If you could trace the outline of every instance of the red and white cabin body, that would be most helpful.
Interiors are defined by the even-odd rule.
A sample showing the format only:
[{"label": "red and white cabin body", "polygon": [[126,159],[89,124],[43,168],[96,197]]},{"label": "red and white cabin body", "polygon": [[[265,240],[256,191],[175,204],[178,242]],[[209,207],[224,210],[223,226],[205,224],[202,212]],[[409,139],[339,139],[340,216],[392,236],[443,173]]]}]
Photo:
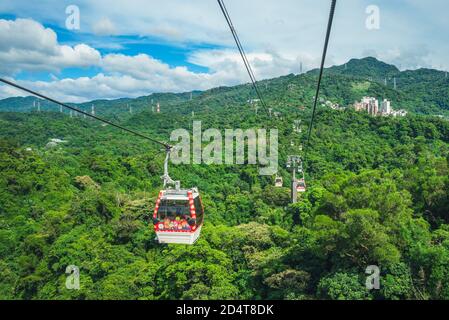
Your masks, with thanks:
[{"label": "red and white cabin body", "polygon": [[306,188],[305,179],[299,179],[296,186],[297,192],[302,192],[300,193],[306,192]]},{"label": "red and white cabin body", "polygon": [[199,238],[204,218],[204,210],[198,190],[195,188],[190,189],[182,189],[178,190],[170,189],[160,191],[155,207],[153,217],[154,230],[155,230],[159,243],[192,244]]}]

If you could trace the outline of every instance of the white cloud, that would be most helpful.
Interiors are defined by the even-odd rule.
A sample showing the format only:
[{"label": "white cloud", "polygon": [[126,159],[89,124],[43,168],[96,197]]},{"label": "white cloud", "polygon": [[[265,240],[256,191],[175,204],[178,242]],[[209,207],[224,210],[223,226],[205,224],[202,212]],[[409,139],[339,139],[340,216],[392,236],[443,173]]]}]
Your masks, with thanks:
[{"label": "white cloud", "polygon": [[101,57],[98,51],[84,44],[78,44],[73,47],[65,45],[60,45],[57,40],[57,34],[51,29],[45,28],[39,23],[33,20],[27,19],[8,20],[0,19],[0,73],[6,74],[11,73],[15,73],[23,70],[32,71],[58,71],[64,68],[71,67],[86,67],[98,64]]},{"label": "white cloud", "polygon": [[[239,55],[235,50],[226,49],[220,50],[202,50],[192,53],[187,59],[192,63],[208,68],[209,72],[192,72],[183,66],[173,67],[146,54],[138,54],[134,56],[129,56],[122,54],[108,54],[103,56],[96,50],[84,44],[79,44],[72,47],[59,44],[55,32],[32,20],[19,19],[14,21],[3,20],[0,29],[7,30],[8,36],[2,35],[4,42],[0,50],[0,60],[3,66],[2,72],[12,75],[18,71],[38,71],[42,70],[57,71],[67,67],[82,67],[97,66],[102,69],[102,73],[92,77],[83,77],[76,79],[60,79],[54,74],[50,73],[51,82],[35,81],[20,82],[36,90],[65,101],[80,102],[101,98],[135,97],[149,94],[153,92],[178,92],[194,90],[202,90],[217,86],[238,84],[249,80]],[[304,58],[305,66],[311,66],[316,62],[309,57],[301,57],[286,58],[273,51],[268,51],[261,53],[249,53],[248,58],[258,79],[278,76],[299,71],[299,61]],[[18,92],[1,88],[0,97],[8,96]],[[29,43],[35,38],[39,39],[34,43]]]},{"label": "white cloud", "polygon": [[[235,85],[241,83],[249,82],[249,78],[243,66],[239,55],[230,51],[221,52],[217,50],[211,51],[202,51],[190,57],[191,61],[201,61],[202,65],[209,68],[210,72],[193,72],[184,67],[172,67],[145,54],[141,54],[134,56],[127,56],[120,54],[111,54],[104,56],[100,65],[104,72],[92,77],[83,77],[75,79],[59,79],[55,77],[49,82],[39,81],[35,82],[29,81],[20,81],[21,84],[43,93],[64,101],[81,102],[102,98],[110,99],[114,98],[143,96],[155,92],[183,92],[193,90],[203,90],[222,85]],[[248,57],[257,76],[261,78],[272,77],[293,72],[299,69],[298,59],[289,60],[274,54],[264,53],[262,54],[249,54]],[[0,97],[7,97],[16,92],[6,91],[0,85]]]},{"label": "white cloud", "polygon": [[57,36],[55,32],[49,28],[45,28],[39,23],[33,20],[29,19],[5,20],[0,18],[0,50],[5,53],[9,50],[19,48],[23,50],[36,51],[38,50],[50,54],[55,54],[56,52],[55,48],[57,43]]},{"label": "white cloud", "polygon": [[[275,77],[292,73],[298,73],[300,69],[300,64],[303,63],[303,70],[309,70],[315,67],[319,61],[318,58],[314,58],[310,55],[304,54],[286,57],[273,50],[262,52],[251,52],[246,55],[258,80],[262,79]],[[240,54],[234,50],[229,49],[223,50],[213,49],[215,50],[200,50],[190,54],[188,62],[206,67],[215,72],[222,70],[227,70],[231,73],[239,75],[238,78],[249,81],[249,79],[243,64]]]},{"label": "white cloud", "polygon": [[[0,21],[0,73],[11,74],[20,70],[46,70],[56,73],[63,68],[95,66],[102,68],[102,73],[95,76],[76,79],[54,79],[47,83],[26,83],[49,93],[57,91],[65,101],[83,101],[95,98],[133,97],[159,91],[186,91],[240,83],[249,80],[224,19],[215,1],[153,0],[128,0],[126,4],[118,0],[100,0],[96,1],[78,0],[81,11],[81,32],[103,35],[131,35],[156,37],[173,45],[188,49],[192,45],[217,45],[226,49],[197,50],[188,54],[188,62],[206,67],[209,72],[193,72],[184,67],[173,67],[150,56],[151,52],[128,56],[121,54],[109,54],[102,57],[93,47],[93,42],[71,46],[59,44],[53,31],[32,20]],[[366,6],[372,4],[372,0],[345,0],[338,3],[328,56],[327,65],[344,63],[351,58],[364,56],[369,52],[390,63],[401,64],[403,69],[427,66],[449,68],[446,58],[449,52],[449,45],[442,30],[449,27],[449,23],[444,14],[447,0],[431,0],[424,4],[417,0],[399,4],[391,1],[379,0],[381,19],[381,30],[370,31],[365,28]],[[225,0],[258,80],[299,71],[299,63],[303,63],[305,70],[316,68],[319,64],[330,1],[301,0],[287,0],[248,1]],[[64,27],[65,22],[64,7],[72,2],[68,0],[61,0],[53,5],[19,0],[1,0],[0,12],[11,12],[20,16],[31,16],[35,19]],[[120,43],[110,42],[109,50],[121,49]],[[0,97],[8,94],[2,87]]]},{"label": "white cloud", "polygon": [[98,21],[99,22],[94,23],[93,28],[93,30],[94,34],[99,35],[105,36],[106,35],[112,35],[116,34],[117,31],[115,26],[111,21],[109,18],[103,18]]},{"label": "white cloud", "polygon": [[127,74],[137,79],[146,79],[163,76],[170,72],[174,73],[176,69],[171,70],[168,65],[145,54],[141,54],[134,56],[128,56],[121,54],[109,54],[104,57],[102,63],[103,69],[112,73],[119,74]]},{"label": "white cloud", "polygon": [[442,66],[433,66],[431,56],[430,57],[431,51],[425,46],[420,46],[416,47],[400,47],[402,48],[395,47],[385,51],[381,52],[374,50],[368,50],[364,52],[364,56],[372,56],[382,61],[388,61],[397,66],[401,70],[411,69],[426,68],[430,68],[434,67],[439,68]]},{"label": "white cloud", "polygon": [[[415,0],[401,1],[379,0],[374,3],[380,7],[381,30],[370,31],[365,28],[366,7],[373,4],[372,0],[347,0],[338,2],[329,56],[334,62],[342,63],[353,57],[360,57],[366,50],[376,50],[381,55],[387,56],[387,50],[426,46],[430,51],[428,62],[434,66],[444,65],[449,68],[447,58],[449,47],[444,30],[449,29],[449,21],[446,16],[448,5],[447,0]],[[232,38],[216,1],[194,0],[190,1],[180,0],[163,1],[159,0],[128,0],[124,5],[122,0],[78,0],[77,4],[81,10],[81,33],[97,32],[111,34],[148,36],[157,37],[172,44],[215,44],[234,48]],[[264,52],[271,49],[290,59],[298,56],[312,56],[316,61],[321,53],[330,1],[302,0],[226,0],[226,4],[243,43],[248,52]],[[46,21],[64,27],[66,17],[64,9],[74,1],[69,0],[34,2],[26,0],[1,0],[0,5],[0,13],[12,13],[22,16],[30,16],[39,21]]]}]

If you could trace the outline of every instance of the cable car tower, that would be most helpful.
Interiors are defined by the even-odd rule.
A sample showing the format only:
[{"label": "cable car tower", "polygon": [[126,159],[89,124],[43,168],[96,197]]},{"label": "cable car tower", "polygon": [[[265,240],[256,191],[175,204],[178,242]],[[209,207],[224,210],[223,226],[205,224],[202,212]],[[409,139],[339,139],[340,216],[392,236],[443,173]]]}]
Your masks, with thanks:
[{"label": "cable car tower", "polygon": [[[298,199],[298,193],[303,193],[306,191],[306,187],[303,167],[302,160],[299,155],[289,155],[286,166],[288,169],[292,169],[292,180],[291,195],[292,203],[297,203]],[[299,173],[302,177],[298,180],[296,177],[296,173]]]}]

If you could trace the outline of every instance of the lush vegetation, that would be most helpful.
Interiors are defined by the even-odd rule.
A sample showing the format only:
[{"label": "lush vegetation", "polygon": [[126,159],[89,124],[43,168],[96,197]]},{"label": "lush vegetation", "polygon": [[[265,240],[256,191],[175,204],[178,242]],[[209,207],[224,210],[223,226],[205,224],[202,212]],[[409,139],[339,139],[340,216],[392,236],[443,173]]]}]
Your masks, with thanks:
[{"label": "lush vegetation", "polygon": [[[194,246],[160,245],[155,242],[151,219],[155,198],[161,186],[160,178],[164,154],[157,146],[96,122],[54,112],[28,113],[0,112],[0,297],[6,299],[449,299],[449,122],[436,117],[413,115],[402,118],[371,117],[351,110],[337,111],[319,108],[305,168],[309,188],[297,204],[290,204],[289,188],[274,188],[273,177],[259,176],[257,166],[180,165],[171,167],[171,175],[185,186],[199,186],[206,211],[206,222],[200,239]],[[248,128],[262,126],[279,129],[281,174],[287,186],[290,182],[290,174],[284,166],[287,155],[299,152],[297,146],[304,142],[315,78],[312,72],[301,76],[289,76],[262,82],[261,88],[273,109],[282,113],[282,119],[269,118],[261,107],[255,116],[254,107],[245,102],[254,95],[247,84],[231,88],[219,88],[196,94],[191,101],[188,95],[176,95],[163,104],[161,114],[155,114],[148,109],[149,97],[130,102],[143,108],[135,115],[108,114],[127,126],[167,141],[171,131],[179,127],[189,129],[193,120],[201,120],[204,128]],[[343,103],[364,94],[391,95],[390,99],[404,99],[403,93],[348,75],[327,76],[323,86],[323,98]],[[381,272],[381,289],[368,291],[365,286],[367,265],[379,265]],[[65,286],[67,265],[80,266],[81,290],[68,290]],[[44,148],[51,137],[68,140],[55,148]],[[302,119],[302,134],[293,133],[293,119]]]}]

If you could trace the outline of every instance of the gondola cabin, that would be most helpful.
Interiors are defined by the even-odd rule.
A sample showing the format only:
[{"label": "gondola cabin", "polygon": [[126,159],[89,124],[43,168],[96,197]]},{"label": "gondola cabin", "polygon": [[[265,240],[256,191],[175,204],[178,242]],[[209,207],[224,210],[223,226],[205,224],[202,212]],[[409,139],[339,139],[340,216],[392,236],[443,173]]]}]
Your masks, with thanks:
[{"label": "gondola cabin", "polygon": [[153,219],[154,229],[156,233],[159,243],[192,244],[199,238],[203,223],[204,211],[198,190],[195,188],[186,190],[184,189],[173,189],[163,190],[159,193],[154,210]]},{"label": "gondola cabin", "polygon": [[306,186],[305,179],[299,179],[296,186],[297,192],[304,193],[302,192],[306,192]]},{"label": "gondola cabin", "polygon": [[283,178],[278,176],[276,176],[275,181],[275,187],[283,187]]}]

